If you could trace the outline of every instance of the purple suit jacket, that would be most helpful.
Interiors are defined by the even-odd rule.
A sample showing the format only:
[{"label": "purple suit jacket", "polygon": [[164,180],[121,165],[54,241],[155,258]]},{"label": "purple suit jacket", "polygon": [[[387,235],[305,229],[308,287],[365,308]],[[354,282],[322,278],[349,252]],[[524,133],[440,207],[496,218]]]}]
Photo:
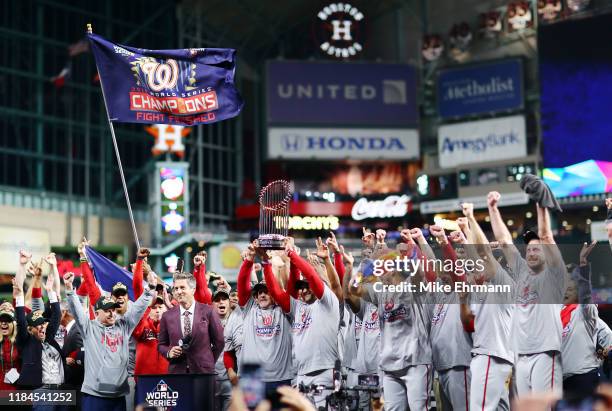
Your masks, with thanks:
[{"label": "purple suit jacket", "polygon": [[[188,368],[190,373],[215,373],[215,362],[224,350],[224,337],[222,324],[217,314],[211,306],[194,301],[195,307],[192,323],[192,339],[189,349],[178,358],[170,359],[168,372],[176,374],[186,373]],[[162,315],[158,340],[158,351],[166,357],[169,350],[173,347],[179,345],[179,341],[183,336],[180,318],[180,306],[177,305]]]}]

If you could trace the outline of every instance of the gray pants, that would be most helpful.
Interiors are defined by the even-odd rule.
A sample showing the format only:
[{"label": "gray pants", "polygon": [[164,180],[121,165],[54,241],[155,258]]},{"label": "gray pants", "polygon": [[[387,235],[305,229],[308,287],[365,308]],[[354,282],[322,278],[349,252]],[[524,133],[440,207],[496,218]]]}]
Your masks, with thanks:
[{"label": "gray pants", "polygon": [[501,410],[509,410],[509,388],[511,380],[512,364],[497,357],[482,355],[477,355],[472,358],[470,368],[471,374],[470,397],[470,410],[490,411]]},{"label": "gray pants", "polygon": [[232,386],[230,380],[215,380],[215,411],[227,411],[230,404],[230,400],[232,392]]},{"label": "gray pants", "polygon": [[[333,369],[327,369],[318,371],[304,375],[297,375],[297,384],[298,386],[302,383],[307,386],[310,386],[311,384],[320,385],[331,386],[333,383]],[[319,394],[313,395],[314,404],[317,409],[320,407],[325,407],[326,403],[326,398],[331,392],[331,390],[324,390]]]},{"label": "gray pants", "polygon": [[519,397],[533,391],[537,393],[552,391],[561,393],[563,388],[562,375],[561,356],[559,352],[550,351],[542,353],[526,355],[518,355],[516,367],[516,375],[517,393]]},{"label": "gray pants", "polygon": [[389,372],[385,371],[383,375],[384,407],[385,411],[426,410],[429,408],[429,400],[433,377],[431,365],[414,365],[399,371]]},{"label": "gray pants", "polygon": [[438,371],[438,375],[440,390],[440,397],[442,404],[443,411],[469,411],[469,399],[471,374],[469,367],[455,367],[447,370]]}]

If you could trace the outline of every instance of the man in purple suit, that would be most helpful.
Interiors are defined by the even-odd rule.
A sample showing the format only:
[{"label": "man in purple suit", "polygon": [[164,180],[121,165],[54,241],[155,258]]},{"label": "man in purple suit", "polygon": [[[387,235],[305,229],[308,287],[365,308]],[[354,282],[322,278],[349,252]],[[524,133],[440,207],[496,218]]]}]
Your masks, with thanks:
[{"label": "man in purple suit", "polygon": [[165,313],[161,320],[158,341],[158,351],[170,361],[168,372],[172,374],[197,373],[214,373],[216,360],[224,350],[224,332],[220,319],[211,306],[194,302],[194,296],[196,285],[195,277],[188,273],[176,273],[173,278],[173,295],[179,304]]}]

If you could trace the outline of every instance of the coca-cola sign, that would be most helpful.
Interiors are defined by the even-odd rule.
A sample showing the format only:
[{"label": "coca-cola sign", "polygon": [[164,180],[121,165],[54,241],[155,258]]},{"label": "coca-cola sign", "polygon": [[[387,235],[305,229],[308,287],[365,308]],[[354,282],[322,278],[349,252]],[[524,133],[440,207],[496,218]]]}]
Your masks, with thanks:
[{"label": "coca-cola sign", "polygon": [[357,221],[369,218],[383,218],[404,217],[408,212],[408,208],[411,197],[407,195],[391,195],[382,200],[369,200],[366,198],[361,198],[354,203],[351,214],[352,218]]}]

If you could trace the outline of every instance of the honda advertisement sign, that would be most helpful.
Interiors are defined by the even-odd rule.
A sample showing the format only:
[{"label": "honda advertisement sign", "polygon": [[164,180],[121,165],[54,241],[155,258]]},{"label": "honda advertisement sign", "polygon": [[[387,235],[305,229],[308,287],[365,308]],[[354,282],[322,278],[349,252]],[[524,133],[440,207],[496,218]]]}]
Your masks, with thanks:
[{"label": "honda advertisement sign", "polygon": [[439,164],[441,168],[455,167],[460,165],[508,159],[527,156],[525,117],[520,115],[472,122],[467,122],[440,126],[438,133]]},{"label": "honda advertisement sign", "polygon": [[519,109],[523,108],[523,79],[522,62],[518,59],[513,59],[483,64],[476,66],[453,68],[440,71],[438,75],[437,92],[438,114],[444,118],[465,116]]},{"label": "honda advertisement sign", "polygon": [[297,61],[270,61],[267,66],[267,107],[268,123],[279,125],[338,125],[363,126],[416,127],[418,120],[416,97],[416,72],[412,66],[403,64],[349,63],[320,63]]},{"label": "honda advertisement sign", "polygon": [[268,159],[324,159],[328,160],[353,159],[373,160],[382,159],[405,160],[415,159],[419,157],[419,138],[417,130],[403,129],[341,129],[276,127],[268,129]]}]

